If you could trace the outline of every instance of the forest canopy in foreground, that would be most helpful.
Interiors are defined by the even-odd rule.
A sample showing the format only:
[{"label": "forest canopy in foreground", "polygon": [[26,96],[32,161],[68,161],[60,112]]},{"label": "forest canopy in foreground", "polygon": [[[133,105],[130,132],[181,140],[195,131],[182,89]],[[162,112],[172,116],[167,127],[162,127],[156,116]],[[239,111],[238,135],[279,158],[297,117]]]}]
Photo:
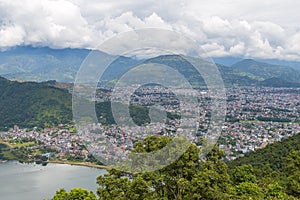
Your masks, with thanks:
[{"label": "forest canopy in foreground", "polygon": [[[282,169],[273,168],[272,163],[264,162],[260,165],[258,165],[261,161],[257,160],[249,164],[247,162],[239,164],[240,160],[227,164],[222,159],[225,153],[215,146],[209,154],[207,154],[204,160],[199,160],[199,148],[193,145],[175,162],[168,166],[162,169],[157,171],[138,174],[131,174],[112,169],[106,174],[97,178],[97,182],[100,186],[97,190],[97,196],[86,190],[82,189],[74,189],[69,192],[62,189],[58,191],[53,198],[53,200],[72,200],[79,199],[88,200],[129,199],[135,200],[144,199],[152,200],[155,199],[185,199],[189,200],[196,199],[210,200],[243,199],[247,200],[252,199],[261,200],[265,199],[274,200],[293,200],[300,199],[300,156],[299,143],[295,144],[298,150],[290,148],[288,153],[281,154],[280,152],[287,148],[287,143],[293,144],[299,138],[299,134],[281,142],[269,145],[266,149],[275,149],[274,154],[270,159],[280,157],[277,161]],[[154,151],[163,147],[169,143],[171,139],[166,137],[151,136],[142,141],[137,143],[135,147],[135,152],[149,152]],[[251,154],[250,156],[262,153],[259,151]]]}]

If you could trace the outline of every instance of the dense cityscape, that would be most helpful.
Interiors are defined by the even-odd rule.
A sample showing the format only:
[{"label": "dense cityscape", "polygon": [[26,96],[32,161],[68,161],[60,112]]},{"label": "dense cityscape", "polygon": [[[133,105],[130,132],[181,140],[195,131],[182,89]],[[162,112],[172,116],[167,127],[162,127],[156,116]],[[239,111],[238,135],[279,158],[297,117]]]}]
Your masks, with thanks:
[{"label": "dense cityscape", "polygon": [[[94,124],[77,131],[74,125],[62,124],[57,127],[50,127],[42,129],[38,127],[33,128],[19,128],[17,124],[6,132],[1,132],[1,142],[13,145],[24,143],[28,145],[20,145],[23,149],[23,156],[26,161],[35,161],[35,157],[39,154],[43,156],[47,156],[47,160],[71,160],[93,162],[97,162],[88,155],[90,154],[105,160],[114,159],[126,159],[126,156],[134,147],[135,142],[141,140],[150,134],[164,135],[172,137],[176,136],[176,131],[182,122],[177,118],[171,119],[167,118],[166,123],[156,122],[147,125],[131,127],[122,127],[112,124]],[[236,87],[227,89],[227,114],[218,143],[220,148],[224,150],[226,154],[226,159],[231,160],[241,157],[247,152],[256,150],[264,147],[268,144],[296,134],[300,131],[300,116],[299,89],[283,88],[266,88],[252,87],[242,88]],[[165,89],[159,90],[159,86],[155,86],[137,90],[131,97],[133,104],[147,106],[155,104],[162,105],[157,109],[163,109],[180,115],[180,102],[170,90]],[[201,100],[199,103],[200,117],[198,121],[198,131],[193,133],[181,133],[197,144],[206,132],[210,123],[209,106],[210,108],[209,93],[205,90],[199,90]],[[100,102],[110,100],[111,90],[105,90],[99,89],[97,97],[93,100]],[[190,105],[188,109],[192,110],[194,106]]]}]

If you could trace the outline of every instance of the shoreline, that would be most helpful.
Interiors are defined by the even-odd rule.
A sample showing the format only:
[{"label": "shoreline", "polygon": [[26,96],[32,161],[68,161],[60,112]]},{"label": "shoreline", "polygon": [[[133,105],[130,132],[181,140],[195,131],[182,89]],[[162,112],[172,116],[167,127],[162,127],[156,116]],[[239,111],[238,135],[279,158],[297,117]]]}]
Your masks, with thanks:
[{"label": "shoreline", "polygon": [[[70,161],[54,160],[49,160],[46,162],[56,164],[65,164],[79,166],[95,168],[101,169],[105,169],[106,170],[111,168],[109,166],[101,165],[96,164],[88,162],[82,162]],[[16,148],[11,144],[7,142],[0,140],[0,144],[4,145],[11,149],[12,149]],[[7,161],[12,161],[14,160],[20,162],[20,160],[12,159],[2,159],[4,160],[0,160],[0,163]],[[32,163],[34,163],[33,160]],[[30,161],[29,163],[31,163]]]},{"label": "shoreline", "polygon": [[[107,170],[111,168],[109,166],[93,164],[94,163],[83,162],[67,161],[53,160],[49,160],[51,161],[46,161],[47,163],[56,164],[64,164],[74,166],[79,166],[91,168],[92,168],[102,169]],[[17,162],[23,164],[35,164],[35,162],[23,162],[23,163],[18,160],[10,160],[4,159],[6,160],[0,160],[0,165],[1,163],[12,162]]]},{"label": "shoreline", "polygon": [[81,162],[69,161],[53,160],[49,160],[48,163],[59,164],[65,164],[78,166],[89,167],[94,168],[103,169],[107,170],[111,168],[108,166],[95,164],[87,162]]}]

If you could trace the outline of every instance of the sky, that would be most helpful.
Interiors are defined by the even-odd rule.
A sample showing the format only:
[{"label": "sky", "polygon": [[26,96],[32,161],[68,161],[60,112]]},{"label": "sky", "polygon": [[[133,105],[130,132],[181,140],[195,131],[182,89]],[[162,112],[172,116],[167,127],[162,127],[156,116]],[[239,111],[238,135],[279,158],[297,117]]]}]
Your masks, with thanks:
[{"label": "sky", "polygon": [[119,34],[129,31],[144,28],[160,28],[175,31],[194,40],[206,51],[209,56],[218,57],[232,56],[237,57],[271,58],[300,61],[300,1],[296,0],[191,0],[165,0],[161,1],[145,0],[129,0],[123,1],[113,0],[0,0],[0,49],[4,50],[19,45],[46,46],[53,48],[83,48],[94,49],[102,42]]}]

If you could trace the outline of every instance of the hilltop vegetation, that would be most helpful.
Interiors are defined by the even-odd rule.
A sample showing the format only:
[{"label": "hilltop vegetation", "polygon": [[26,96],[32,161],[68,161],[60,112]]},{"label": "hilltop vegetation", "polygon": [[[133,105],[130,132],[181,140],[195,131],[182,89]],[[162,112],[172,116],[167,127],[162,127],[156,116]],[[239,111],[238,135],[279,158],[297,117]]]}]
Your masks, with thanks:
[{"label": "hilltop vegetation", "polygon": [[71,94],[64,90],[49,86],[45,84],[31,82],[27,82],[21,83],[14,81],[10,81],[0,77],[0,113],[0,125],[1,129],[9,128],[16,124],[22,127],[31,127],[36,126],[40,127],[51,126],[56,125],[62,123],[70,123],[72,118],[71,105]]},{"label": "hilltop vegetation", "polygon": [[[120,199],[138,200],[141,199],[184,199],[191,200],[195,199],[204,200],[217,200],[236,199],[247,200],[251,199],[260,200],[266,199],[271,200],[293,200],[300,199],[300,181],[299,177],[300,173],[300,151],[292,150],[285,155],[278,154],[280,148],[274,153],[276,158],[282,156],[283,160],[278,162],[284,165],[284,171],[273,170],[268,164],[258,169],[249,164],[235,165],[229,164],[229,167],[222,159],[224,152],[220,150],[215,146],[203,159],[199,159],[200,150],[195,145],[191,145],[189,149],[176,161],[170,165],[156,171],[137,174],[120,171],[113,169],[108,170],[108,174],[97,177],[97,182],[99,185],[97,192],[99,200]],[[172,139],[165,137],[150,136],[143,141],[137,143],[134,151],[138,153],[148,153],[162,148],[168,144]],[[53,199],[58,200],[62,200],[61,196],[69,194],[63,190],[59,190]],[[86,191],[82,191],[79,195],[84,199],[89,199],[90,193]],[[77,196],[69,200],[78,199]],[[258,159],[254,164],[261,162]],[[97,199],[94,195],[91,199]],[[299,143],[297,145],[299,149]]]},{"label": "hilltop vegetation", "polygon": [[290,152],[295,151],[299,151],[300,149],[300,133],[296,135],[288,138],[286,138],[279,142],[275,142],[266,146],[265,148],[256,150],[255,152],[251,152],[247,153],[244,157],[239,158],[229,163],[229,167],[233,167],[241,165],[247,165],[251,164],[254,168],[255,170],[259,170],[265,166],[269,166],[272,170],[282,172],[280,173],[285,173],[285,165],[287,162],[287,158]]}]

